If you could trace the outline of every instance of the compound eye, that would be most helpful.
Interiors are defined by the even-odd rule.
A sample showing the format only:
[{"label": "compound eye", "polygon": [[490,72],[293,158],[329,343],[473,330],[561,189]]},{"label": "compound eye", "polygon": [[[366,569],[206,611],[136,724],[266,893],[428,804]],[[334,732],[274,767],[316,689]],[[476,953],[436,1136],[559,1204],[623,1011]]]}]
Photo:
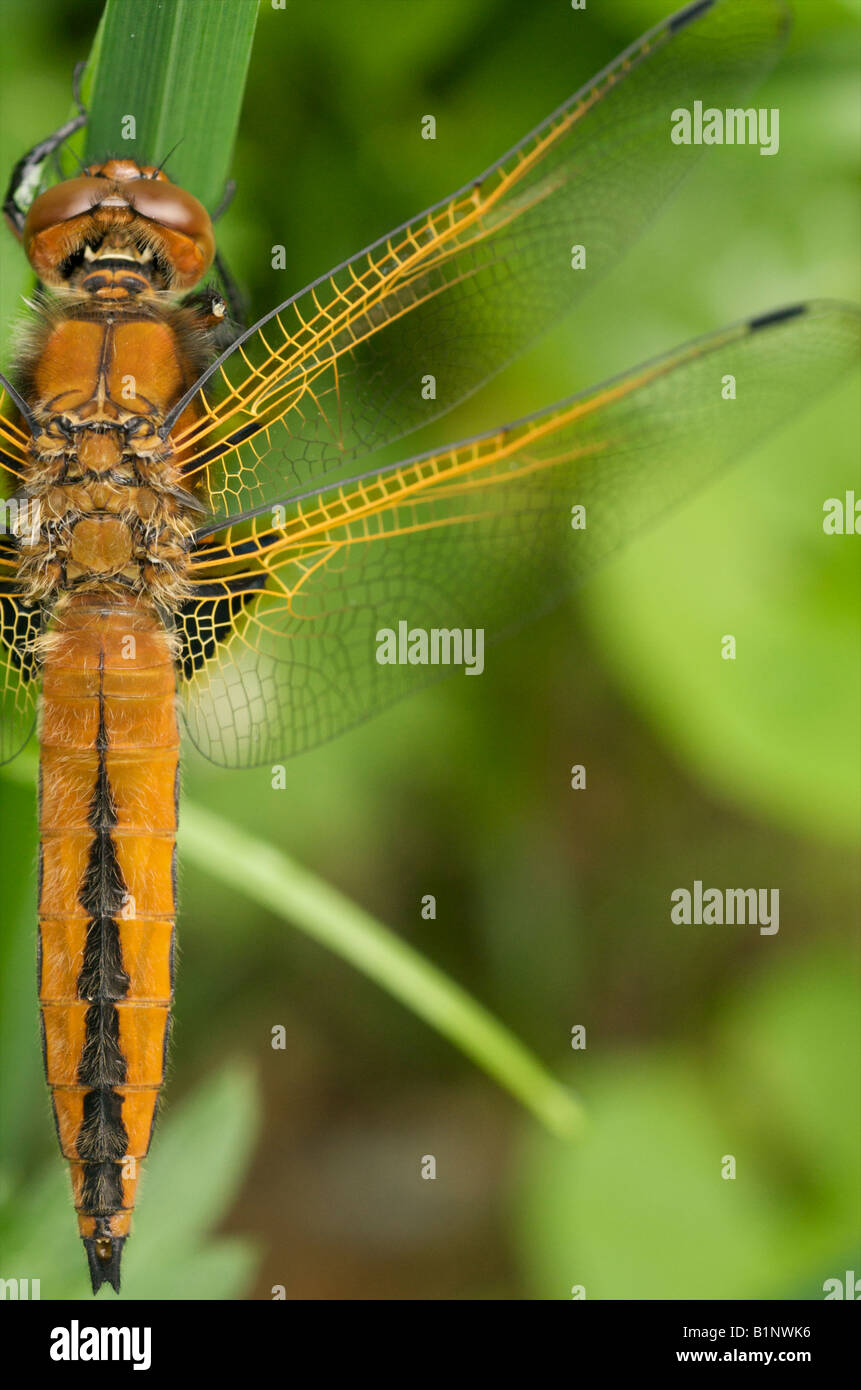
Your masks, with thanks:
[{"label": "compound eye", "polygon": [[135,179],[123,186],[123,194],[138,213],[151,221],[189,237],[197,243],[212,238],[211,220],[205,208],[195,197],[179,187],[165,181],[150,179]]},{"label": "compound eye", "polygon": [[91,211],[98,203],[105,190],[104,180],[91,177],[79,177],[64,181],[48,189],[35,199],[27,214],[24,227],[24,238],[25,246],[41,233],[61,223]]},{"label": "compound eye", "polygon": [[123,192],[136,213],[162,230],[164,252],[176,272],[175,286],[185,288],[197,282],[214,259],[215,243],[211,220],[205,208],[193,195],[166,181],[151,179],[132,180],[123,186]]}]

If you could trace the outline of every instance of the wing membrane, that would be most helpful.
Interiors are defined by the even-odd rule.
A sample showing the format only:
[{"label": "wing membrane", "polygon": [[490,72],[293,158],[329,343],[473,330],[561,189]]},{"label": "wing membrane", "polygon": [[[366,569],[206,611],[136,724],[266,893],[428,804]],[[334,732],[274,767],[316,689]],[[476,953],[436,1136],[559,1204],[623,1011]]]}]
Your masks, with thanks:
[{"label": "wing membrane", "polygon": [[12,760],[26,743],[35,728],[39,678],[39,669],[35,644],[41,630],[42,616],[39,606],[28,605],[21,596],[13,577],[17,564],[14,545],[7,536],[0,535],[0,763]]},{"label": "wing membrane", "polygon": [[[258,517],[205,539],[194,556],[192,574],[201,587],[178,623],[190,678],[184,683],[185,717],[192,741],[218,764],[250,766],[311,748],[443,673],[447,668],[377,662],[378,634],[384,629],[484,629],[489,640],[550,605],[633,535],[691,494],[830,385],[858,357],[860,314],[850,306],[813,304],[745,323],[709,336],[601,387],[498,431],[294,499],[277,525]],[[572,529],[573,506],[585,507],[586,529]],[[735,399],[725,399],[724,379],[735,378]]]},{"label": "wing membrane", "polygon": [[[42,625],[41,607],[25,603],[16,580],[19,565],[18,546],[14,538],[19,519],[18,500],[7,500],[0,494],[0,763],[12,760],[24,746],[35,728],[38,691],[40,683],[36,644]],[[0,375],[0,493],[15,494],[24,483],[25,471],[31,463],[28,453],[29,435],[4,415],[4,410],[16,408],[14,399],[5,388],[5,379]]]},{"label": "wing membrane", "polygon": [[[703,147],[677,145],[670,140],[671,112],[696,100],[722,108],[737,102],[773,65],[788,25],[783,0],[700,0],[648,33],[476,181],[384,238],[274,311],[245,334],[198,383],[201,419],[173,433],[178,455],[189,476],[204,481],[214,513],[219,518],[243,516],[328,477],[349,475],[359,459],[442,415],[498,371],[607,272],[694,163]],[[571,269],[572,246],[585,247],[586,268]],[[189,401],[187,395],[171,415],[172,427]]]}]

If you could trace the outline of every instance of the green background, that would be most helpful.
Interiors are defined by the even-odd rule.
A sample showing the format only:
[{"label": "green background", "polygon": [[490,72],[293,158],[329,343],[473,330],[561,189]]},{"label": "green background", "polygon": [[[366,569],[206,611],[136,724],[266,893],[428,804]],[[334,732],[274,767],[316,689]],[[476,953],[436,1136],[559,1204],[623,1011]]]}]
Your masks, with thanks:
[{"label": "green background", "polygon": [[[128,1297],[289,1296],[339,1298],[566,1298],[577,1284],[592,1298],[822,1297],[822,1280],[859,1265],[857,899],[859,639],[858,538],[822,535],[822,501],[860,483],[856,394],[847,386],[592,580],[573,601],[496,650],[482,681],[450,681],[288,766],[286,791],[272,791],[269,771],[224,772],[187,756],[184,793],[285,849],[371,911],[480,997],[586,1099],[591,1128],[579,1146],[548,1139],[459,1054],[350,968],[196,868],[181,871],[180,971],[167,1100],[125,1262]],[[664,0],[610,0],[575,13],[564,1],[472,0],[295,0],[276,13],[263,1],[234,164],[238,190],[221,242],[257,314],[479,171],[667,10]],[[781,108],[781,154],[767,161],[748,148],[715,150],[621,266],[566,324],[450,421],[451,439],[526,412],[723,323],[804,297],[859,297],[857,4],[800,0],[791,48],[756,103]],[[1,782],[0,1277],[40,1277],[43,1297],[83,1296],[88,1288],[40,1071],[34,979],[36,835],[33,790]],[[68,114],[71,68],[89,49],[102,6],[95,0],[1,0],[0,172]],[[780,887],[781,932],[672,926],[668,892],[697,878],[716,885]],[[18,280],[21,254],[7,234],[0,250],[0,285]],[[588,792],[569,790],[571,764],[587,765]],[[719,661],[721,635],[737,635],[739,659]],[[570,1028],[587,1026],[587,1052],[570,1051]],[[288,272],[270,270],[272,244],[286,246]],[[437,116],[437,141],[418,138],[422,115]],[[437,1181],[420,1180],[422,1155],[437,1156]],[[736,1181],[720,1179],[722,1155],[736,1155]],[[426,893],[437,895],[437,921],[419,916]],[[270,1030],[286,1027],[287,1051],[271,1050]]]}]

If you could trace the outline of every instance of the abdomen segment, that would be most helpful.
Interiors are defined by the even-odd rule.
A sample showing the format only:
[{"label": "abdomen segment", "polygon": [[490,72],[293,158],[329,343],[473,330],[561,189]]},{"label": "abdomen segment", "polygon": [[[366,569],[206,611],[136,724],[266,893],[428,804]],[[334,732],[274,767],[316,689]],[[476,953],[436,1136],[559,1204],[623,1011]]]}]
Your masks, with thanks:
[{"label": "abdomen segment", "polygon": [[122,1247],[129,1230],[140,1164],[148,1150],[164,1069],[172,997],[175,912],[175,846],[179,741],[171,644],[152,605],[86,594],[62,604],[44,654],[40,788],[39,983],[45,1065],[62,1152],[69,1161],[80,1232],[87,1251],[94,1293],[105,1280],[118,1290]]}]

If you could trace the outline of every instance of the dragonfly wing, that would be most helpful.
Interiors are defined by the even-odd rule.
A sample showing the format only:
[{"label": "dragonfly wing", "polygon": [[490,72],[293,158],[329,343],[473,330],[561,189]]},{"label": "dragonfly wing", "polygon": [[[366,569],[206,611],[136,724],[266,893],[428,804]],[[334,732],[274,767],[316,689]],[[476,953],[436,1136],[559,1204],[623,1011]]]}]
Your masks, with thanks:
[{"label": "dragonfly wing", "polygon": [[217,763],[242,767],[279,759],[317,745],[454,667],[417,663],[382,664],[378,658],[385,631],[481,629],[489,642],[553,603],[634,535],[688,497],[830,386],[858,356],[860,313],[851,307],[824,303],[797,307],[708,336],[593,390],[505,428],[294,499],[274,526],[269,513],[202,540],[191,562],[197,592],[179,616],[186,724],[197,749]]},{"label": "dragonfly wing", "polygon": [[39,667],[35,644],[41,631],[42,619],[40,606],[26,604],[20,595],[14,576],[17,569],[17,549],[7,535],[0,535],[0,764],[9,761],[19,753],[34,731],[39,685]]},{"label": "dragonfly wing", "polygon": [[[672,142],[673,113],[680,108],[735,106],[774,64],[789,25],[783,0],[698,0],[645,35],[478,179],[371,246],[279,307],[238,339],[176,407],[167,423],[187,477],[202,484],[217,518],[237,517],[329,478],[348,476],[359,460],[446,413],[515,357],[610,269],[697,160],[705,146]],[[177,430],[176,423],[195,394],[201,417]],[[572,268],[573,247],[583,247],[585,265]]]},{"label": "dragonfly wing", "polygon": [[20,499],[16,495],[23,485],[25,472],[30,463],[28,451],[29,436],[3,413],[15,409],[15,400],[4,377],[0,376],[0,543],[0,764],[13,759],[28,740],[35,727],[39,679],[39,671],[35,643],[41,629],[42,620],[41,607],[25,604],[16,579],[18,568],[18,545],[13,536],[21,519]]},{"label": "dragonfly wing", "polygon": [[10,383],[0,374],[0,482],[4,483],[3,492],[12,492],[23,483],[25,469],[29,462],[28,447],[30,437],[6,416],[6,411],[15,408],[14,398],[9,391]]}]

